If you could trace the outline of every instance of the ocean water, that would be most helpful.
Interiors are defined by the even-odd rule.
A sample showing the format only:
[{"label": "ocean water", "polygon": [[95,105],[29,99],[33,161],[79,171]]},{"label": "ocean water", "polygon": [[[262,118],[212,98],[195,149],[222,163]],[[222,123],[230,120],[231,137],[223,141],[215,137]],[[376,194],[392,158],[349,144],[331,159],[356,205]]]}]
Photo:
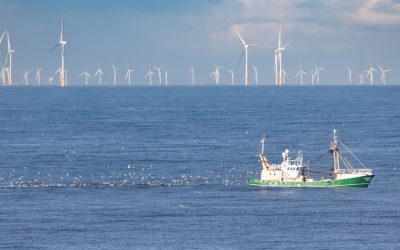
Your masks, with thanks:
[{"label": "ocean water", "polygon": [[[28,88],[20,87],[0,89],[0,248],[21,249],[312,249],[400,249],[400,87],[396,86],[264,87],[247,87],[210,86],[206,87],[117,87],[68,87],[64,89],[47,87]],[[367,189],[297,189],[252,187],[246,184],[246,179],[260,176],[260,168],[257,157],[262,133],[267,137],[266,151],[271,162],[281,162],[281,151],[289,148],[293,157],[301,149],[305,159],[318,168],[330,167],[329,155],[319,157],[329,146],[332,129],[337,129],[340,139],[369,167],[373,168],[376,176]]]}]

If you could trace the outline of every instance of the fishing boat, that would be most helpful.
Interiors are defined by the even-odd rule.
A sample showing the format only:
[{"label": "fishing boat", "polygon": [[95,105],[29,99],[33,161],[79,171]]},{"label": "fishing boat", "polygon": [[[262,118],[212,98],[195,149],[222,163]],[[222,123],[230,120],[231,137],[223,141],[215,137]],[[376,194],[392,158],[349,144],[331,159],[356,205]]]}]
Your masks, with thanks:
[{"label": "fishing boat", "polygon": [[[335,130],[333,130],[332,142],[328,151],[333,157],[333,168],[329,170],[318,170],[311,168],[310,164],[304,164],[301,151],[293,161],[289,155],[289,150],[287,149],[282,153],[283,161],[279,164],[274,164],[269,162],[265,153],[264,154],[265,140],[264,135],[261,141],[261,150],[259,154],[260,161],[262,166],[261,177],[260,179],[248,179],[248,184],[255,186],[278,187],[330,187],[334,188],[357,187],[367,188],[374,176],[372,169],[366,168],[362,162],[339,140]],[[339,144],[345,148],[364,168],[356,168],[351,165],[349,160],[343,155],[339,149]],[[310,176],[310,173],[326,174],[318,179]]]}]

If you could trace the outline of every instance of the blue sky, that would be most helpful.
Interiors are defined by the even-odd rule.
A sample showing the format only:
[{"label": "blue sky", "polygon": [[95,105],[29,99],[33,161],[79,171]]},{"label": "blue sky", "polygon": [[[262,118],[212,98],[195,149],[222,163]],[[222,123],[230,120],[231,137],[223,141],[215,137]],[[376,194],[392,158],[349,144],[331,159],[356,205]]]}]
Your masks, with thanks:
[{"label": "blue sky", "polygon": [[[213,62],[224,66],[221,83],[227,85],[230,81],[229,73],[225,69],[232,68],[240,57],[242,46],[233,31],[233,27],[237,28],[249,42],[257,42],[257,46],[249,50],[249,64],[258,66],[260,82],[264,84],[272,84],[273,80],[274,47],[276,46],[279,26],[283,28],[283,42],[294,41],[283,56],[284,67],[288,75],[287,84],[297,84],[299,80],[294,77],[300,65],[308,71],[316,64],[326,69],[321,72],[321,84],[345,83],[347,79],[346,66],[353,68],[353,81],[358,81],[358,74],[368,68],[370,64],[378,70],[378,64],[393,69],[387,75],[387,83],[400,83],[400,60],[398,60],[400,39],[400,2],[391,0],[320,1],[300,0],[275,0],[271,1],[253,0],[226,0],[214,1],[208,0],[120,1],[98,0],[70,0],[66,1],[52,0],[0,0],[0,30],[9,30],[14,50],[14,82],[21,85],[24,69],[31,71],[31,83],[36,68],[43,68],[42,79],[52,76],[59,66],[59,51],[47,52],[58,42],[61,19],[65,19],[65,36],[69,43],[67,49],[66,67],[69,71],[69,84],[82,84],[85,80],[78,75],[88,66],[89,72],[93,74],[99,65],[105,73],[104,81],[110,84],[112,79],[111,60],[118,68],[118,84],[127,84],[124,78],[127,67],[136,69],[134,79],[136,84],[145,85],[144,77],[147,67],[162,65],[168,72],[170,84],[189,84],[191,80],[189,69],[194,66],[196,70],[196,81],[200,84],[212,84],[212,79],[208,76],[213,70]],[[241,81],[243,74],[243,63],[236,68],[236,80]],[[0,48],[0,60],[4,63],[6,52],[4,41]],[[380,71],[374,76],[377,84],[380,80]],[[253,76],[251,72],[249,82],[253,83]],[[304,81],[307,85],[310,81],[309,76]],[[89,81],[94,84],[95,80]]]}]

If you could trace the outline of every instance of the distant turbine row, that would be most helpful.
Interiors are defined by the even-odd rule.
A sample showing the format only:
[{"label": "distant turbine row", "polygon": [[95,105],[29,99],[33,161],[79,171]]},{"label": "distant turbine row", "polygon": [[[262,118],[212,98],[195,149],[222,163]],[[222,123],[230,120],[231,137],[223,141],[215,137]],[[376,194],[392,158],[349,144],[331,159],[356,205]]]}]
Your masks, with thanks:
[{"label": "distant turbine row", "polygon": [[[283,86],[286,82],[287,74],[284,68],[283,63],[282,53],[292,42],[282,45],[282,29],[280,26],[279,31],[277,48],[275,49],[274,60],[275,85]],[[243,49],[239,59],[235,66],[227,71],[231,76],[231,85],[235,84],[235,79],[234,72],[236,68],[240,63],[243,57],[245,57],[244,68],[244,75],[243,82],[244,86],[248,86],[249,80],[248,73],[249,53],[248,49],[258,44],[256,43],[247,43],[238,30],[234,27],[234,31],[243,46]],[[12,56],[15,51],[12,48],[10,41],[10,34],[5,30],[0,37],[0,46],[5,36],[7,39],[7,54],[5,62],[0,73],[0,78],[4,85],[13,85],[12,70]],[[54,74],[59,74],[59,82],[61,87],[65,86],[67,82],[67,70],[65,68],[65,50],[68,43],[64,37],[64,20],[62,20],[61,27],[60,38],[58,42],[50,51],[51,52],[60,46],[61,54],[61,65]],[[320,72],[325,68],[319,67],[315,63],[315,67],[311,71],[307,72],[303,70],[301,64],[299,72],[295,76],[296,78],[300,77],[300,84],[303,85],[303,78],[310,73],[312,85],[320,83]],[[360,73],[360,85],[368,78],[370,83],[373,84],[375,70],[371,65],[367,71]],[[216,85],[219,84],[222,76],[221,71],[224,67],[214,63],[215,70],[208,75],[212,77]],[[149,80],[149,84],[152,85],[155,74],[149,64],[148,70],[144,78]],[[133,74],[136,70],[128,68],[125,77],[130,86],[133,81]],[[162,70],[162,66],[154,67],[154,69],[157,73],[159,86],[163,83]],[[92,77],[88,71],[86,66],[85,71],[78,76],[85,78],[85,85],[88,85],[89,81]],[[382,73],[381,78],[381,83],[386,84],[386,73],[392,69],[385,69],[379,65],[378,66]],[[113,73],[113,84],[117,85],[117,72],[118,68],[111,62]],[[94,76],[98,77],[98,83],[102,84],[103,72],[99,66]],[[22,81],[28,86],[30,72],[25,69]],[[41,85],[41,73],[42,69],[37,69],[35,80]],[[254,77],[256,85],[258,85],[258,70],[256,66],[252,65],[254,72]],[[352,73],[351,68],[347,67],[348,75],[348,82],[352,85]],[[195,70],[193,66],[189,71],[192,73],[192,85],[195,85]],[[164,84],[168,86],[168,72],[164,69]],[[54,82],[54,77],[49,77],[49,82],[52,86]]]}]

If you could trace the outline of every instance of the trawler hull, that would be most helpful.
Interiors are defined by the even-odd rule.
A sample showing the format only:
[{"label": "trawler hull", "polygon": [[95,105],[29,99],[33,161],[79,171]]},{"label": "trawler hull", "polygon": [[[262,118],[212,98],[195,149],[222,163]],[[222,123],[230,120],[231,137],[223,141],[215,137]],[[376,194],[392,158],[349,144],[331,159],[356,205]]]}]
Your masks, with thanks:
[{"label": "trawler hull", "polygon": [[331,188],[346,188],[350,187],[355,188],[367,188],[372,179],[373,179],[374,175],[367,175],[351,178],[336,180],[330,180],[308,181],[276,181],[268,180],[252,179],[248,179],[248,184],[255,186],[274,187],[286,187],[290,188],[303,187]]}]

